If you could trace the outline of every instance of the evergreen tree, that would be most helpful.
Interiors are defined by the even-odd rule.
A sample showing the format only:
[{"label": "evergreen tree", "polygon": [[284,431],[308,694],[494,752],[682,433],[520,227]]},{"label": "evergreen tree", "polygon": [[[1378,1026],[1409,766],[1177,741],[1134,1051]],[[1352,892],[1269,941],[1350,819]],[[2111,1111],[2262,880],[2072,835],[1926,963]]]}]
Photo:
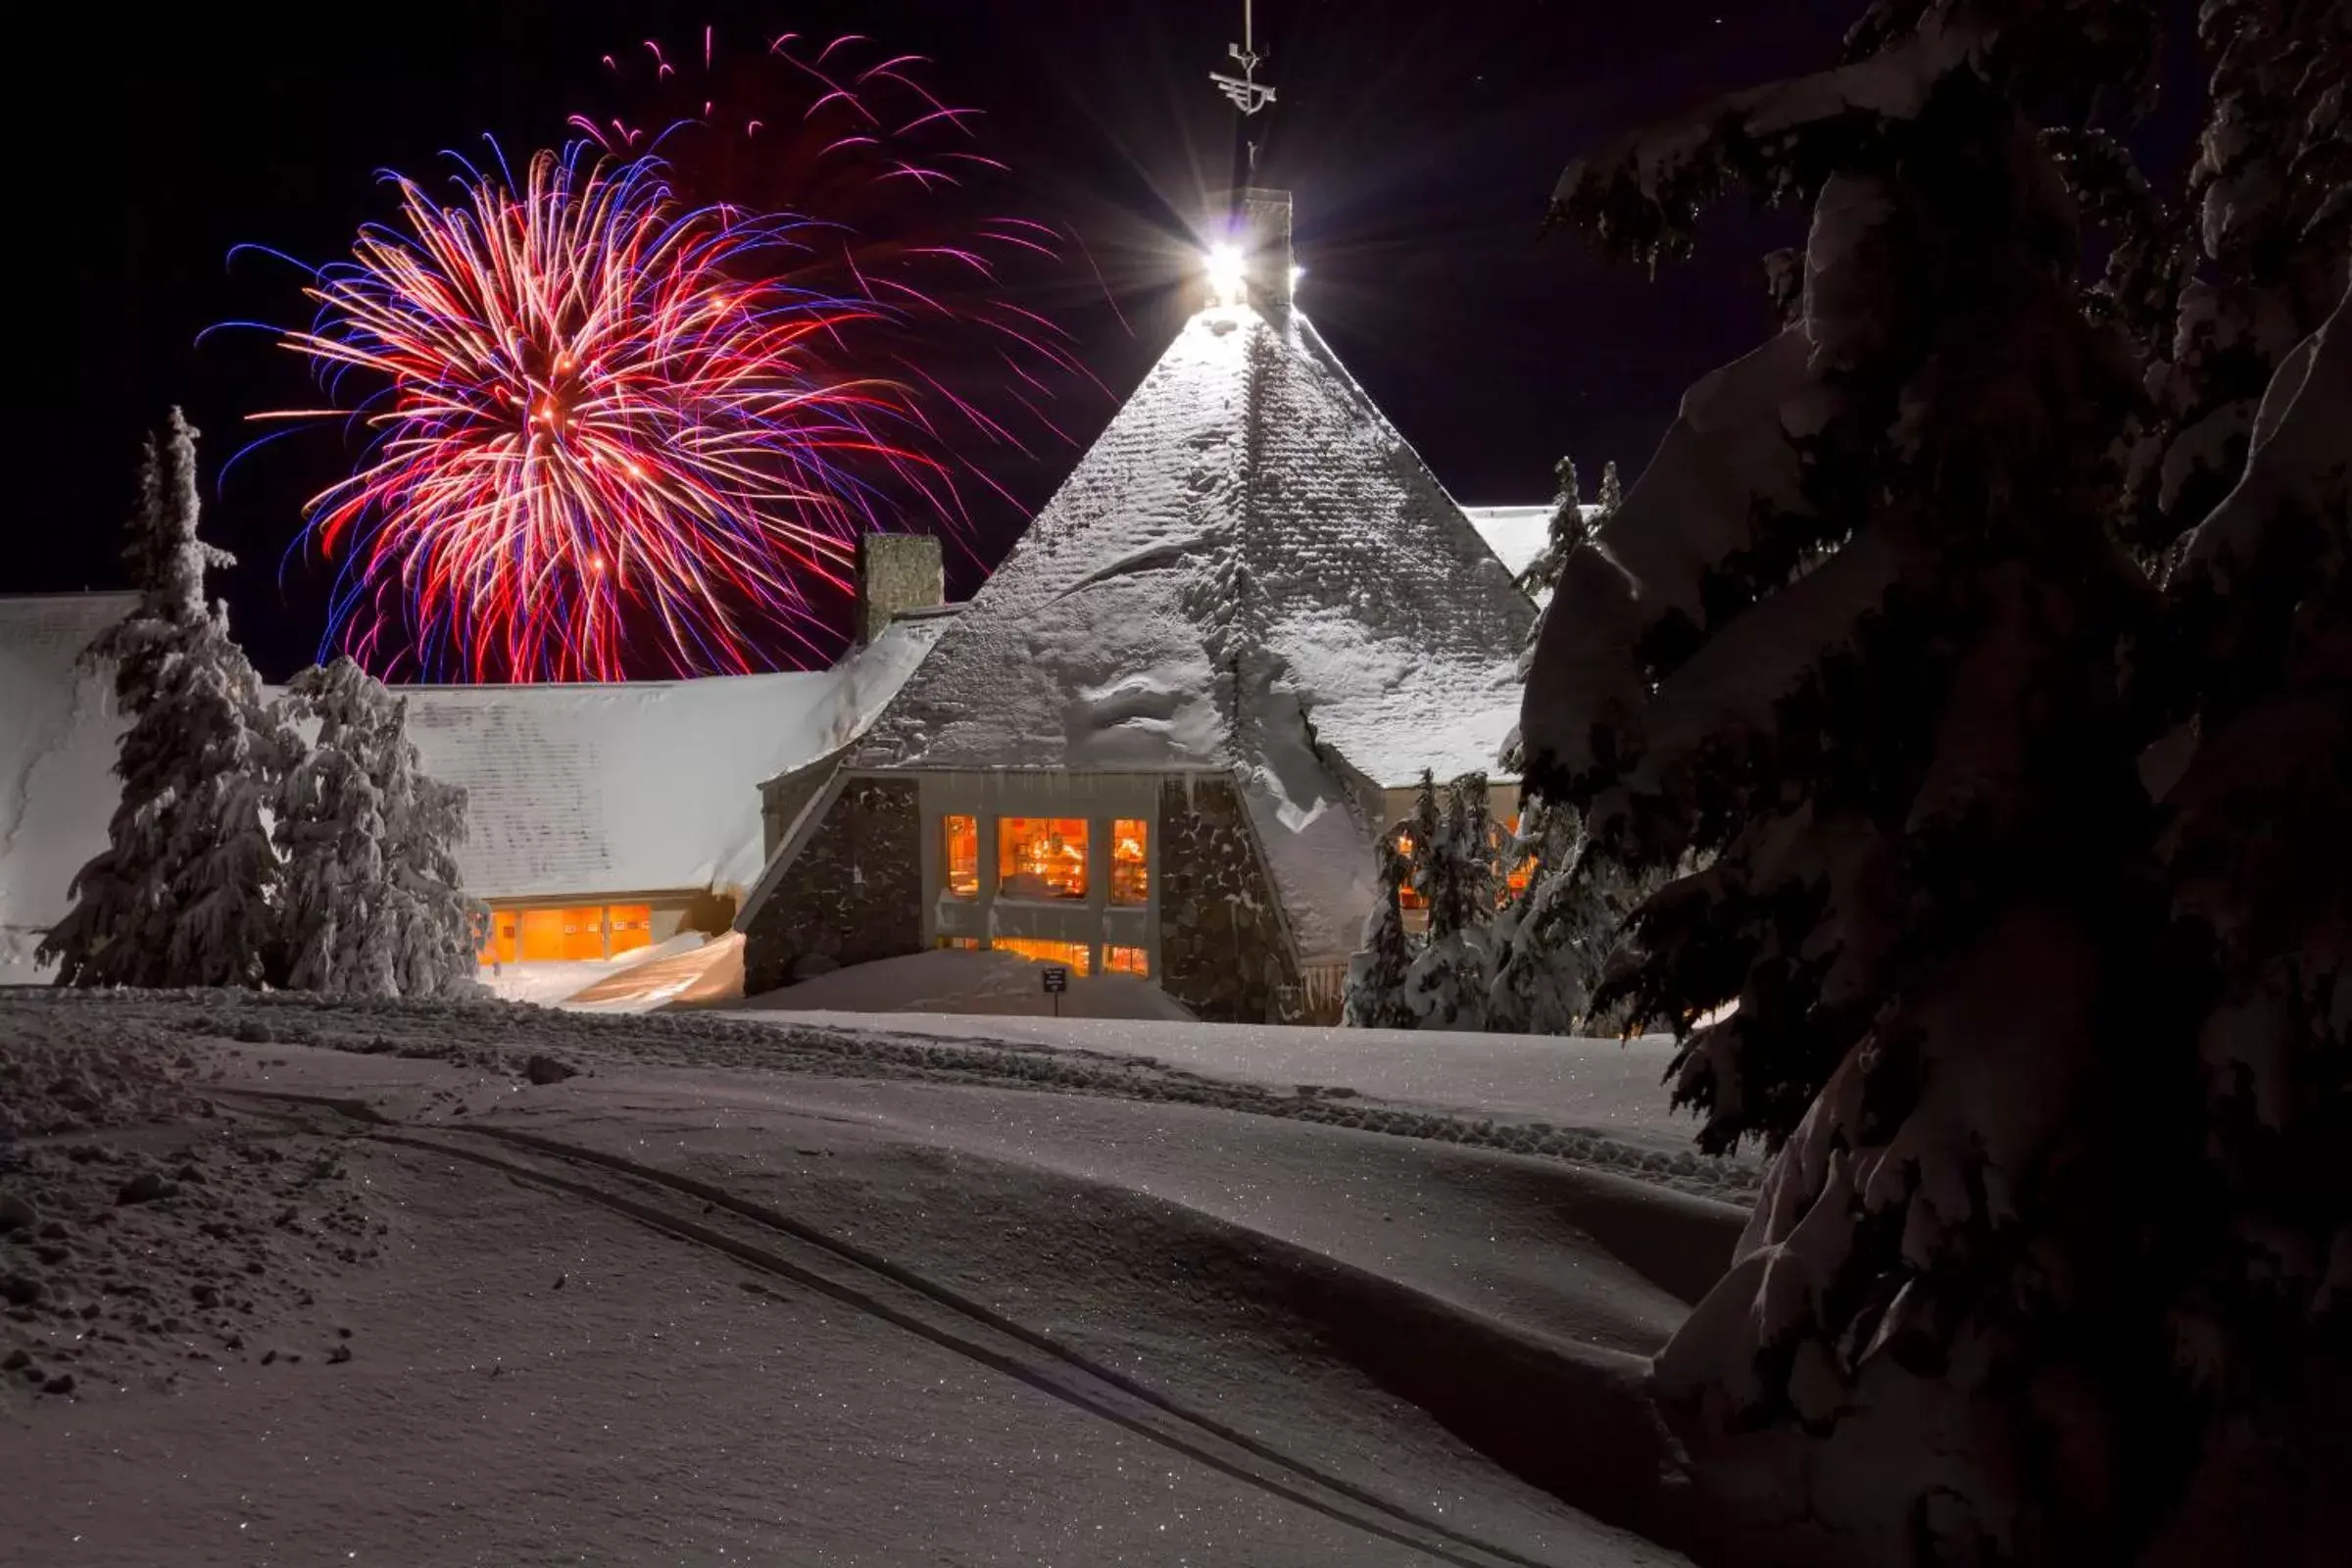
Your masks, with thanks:
[{"label": "evergreen tree", "polygon": [[2092,309],[2063,174],[2027,110],[2077,125],[2113,90],[2140,98],[2155,57],[2148,9],[2117,0],[1888,0],[1871,9],[1833,71],[1746,92],[1571,169],[1557,211],[1640,261],[1687,248],[1698,207],[1736,182],[1810,211],[1800,314],[1773,342],[1693,386],[1656,458],[1589,550],[1566,561],[1531,675],[1522,722],[1532,780],[1576,807],[1603,851],[1656,873],[1712,855],[1640,908],[1625,968],[1602,991],[1682,1036],[1675,1096],[1703,1113],[1706,1148],[1756,1138],[1774,1152],[1760,1204],[1727,1273],[1658,1357],[1653,1385],[1728,1521],[1771,1495],[1802,1539],[1774,1549],[1818,1562],[2115,1561],[2180,1466],[2160,1333],[2117,1309],[2140,1280],[2115,1244],[2162,1206],[2122,1172],[2171,1168],[2181,1062],[2162,1053],[2168,999],[2147,966],[2162,920],[2145,872],[2149,820],[2115,677],[2120,649],[2153,610],[2145,581],[2107,540],[2121,496],[2116,452],[2138,397],[2132,342]]},{"label": "evergreen tree", "polygon": [[[1448,788],[1445,814],[1431,838],[1422,841],[1419,882],[1428,906],[1429,931],[1406,975],[1405,996],[1420,1028],[1477,1030],[1485,1027],[1486,1004],[1493,978],[1492,925],[1496,900],[1496,838],[1491,821],[1485,774],[1472,772],[1456,779]],[[1434,788],[1425,774],[1419,818],[1436,816]]]},{"label": "evergreen tree", "polygon": [[2199,211],[2199,277],[2180,299],[2178,351],[2154,380],[2175,439],[2164,451],[2161,541],[2172,540],[2165,629],[2137,662],[2140,697],[2170,731],[2145,769],[2163,815],[2157,853],[2174,915],[2167,968],[2203,979],[2189,1018],[2198,1099],[2181,1140],[2192,1166],[2151,1261],[2198,1427],[2171,1561],[2280,1559],[2275,1542],[2340,1543],[2349,1524],[2338,1476],[2352,1472],[2352,1438],[2341,1413],[2352,1393],[2352,1179],[2342,1158],[2352,1114],[2352,886],[2325,851],[2352,812],[2352,192],[2345,96],[2352,87],[2352,4],[2207,0],[2199,33],[2213,64],[2209,118],[2191,186]]},{"label": "evergreen tree", "polygon": [[199,540],[195,432],[173,408],[163,438],[147,441],[123,555],[141,599],[127,617],[96,639],[86,656],[113,663],[117,697],[129,722],[119,744],[116,767],[123,792],[110,824],[109,844],[75,875],[73,906],[38,951],[59,963],[58,984],[78,986],[255,985],[270,971],[278,865],[263,813],[292,739],[267,712],[258,677],[228,633],[225,607],[204,601],[203,573],[233,560]]},{"label": "evergreen tree", "polygon": [[1399,896],[1407,874],[1405,861],[1392,838],[1384,836],[1378,844],[1381,889],[1378,900],[1366,921],[1360,949],[1350,957],[1343,1018],[1346,1026],[1367,1028],[1410,1028],[1415,1020],[1404,999],[1404,985],[1415,948],[1403,922]]},{"label": "evergreen tree", "polygon": [[318,992],[380,997],[396,994],[390,944],[392,913],[384,858],[384,797],[374,773],[382,710],[390,701],[380,686],[348,657],[296,674],[282,703],[289,719],[315,721],[318,733],[306,756],[282,778],[275,808],[278,841],[287,864],[284,899],[288,987]]},{"label": "evergreen tree", "polygon": [[2340,1478],[2352,1472],[2352,1171],[2343,1154],[2352,1133],[2352,877],[2320,846],[2340,840],[2352,808],[2352,290],[2321,329],[2285,357],[2249,429],[2249,466],[2222,505],[2183,540],[2169,589],[2179,625],[2193,638],[2182,668],[2191,720],[2158,753],[2178,756],[2162,783],[2160,859],[2175,917],[2169,966],[2206,981],[2191,1018],[2199,1102],[2181,1141],[2196,1169],[2161,1232],[2154,1275],[2169,1289],[2161,1303],[2200,1425],[2173,1561],[2282,1560],[2273,1542],[2341,1543],[2348,1520]]},{"label": "evergreen tree", "polygon": [[2256,411],[2282,359],[2326,319],[2342,294],[2352,243],[2352,204],[2344,195],[2352,165],[2352,5],[2343,0],[2202,0],[2197,30],[2212,67],[2208,115],[2188,192],[2199,269],[2164,320],[2172,335],[2147,378],[2157,417],[2135,454],[2131,520],[2135,544],[2160,550],[2212,512],[2243,472]]},{"label": "evergreen tree", "polygon": [[1587,537],[1614,515],[1622,506],[1624,498],[1623,487],[1617,465],[1611,460],[1605,463],[1600,489],[1596,500],[1593,514],[1587,524]]},{"label": "evergreen tree", "polygon": [[1584,834],[1575,809],[1536,794],[1522,843],[1536,866],[1525,890],[1495,918],[1495,975],[1491,988],[1487,1027],[1493,1031],[1563,1035],[1616,1033],[1625,1025],[1624,1006],[1598,1007],[1594,1000],[1626,923],[1642,900],[1666,884],[1668,872],[1633,872]]},{"label": "evergreen tree", "polygon": [[1558,484],[1544,546],[1521,573],[1517,582],[1522,591],[1541,603],[1546,600],[1557,582],[1567,556],[1589,539],[1591,532],[1581,498],[1579,477],[1572,458],[1562,457],[1554,466]]},{"label": "evergreen tree", "polygon": [[326,993],[373,996],[433,996],[463,988],[472,977],[474,903],[462,893],[453,849],[464,837],[465,792],[422,775],[405,731],[406,706],[346,657],[306,670],[288,684],[288,715],[317,722],[317,741],[281,784],[276,812],[287,867],[285,906],[290,986]]},{"label": "evergreen tree", "polygon": [[1487,1004],[1487,1028],[1495,1032],[1568,1034],[1577,1029],[1597,977],[1586,965],[1587,950],[1564,938],[1559,912],[1585,837],[1576,811],[1536,790],[1526,790],[1520,832],[1510,850],[1516,861],[1530,870],[1529,882],[1496,915],[1494,925],[1495,973]]},{"label": "evergreen tree", "polygon": [[402,996],[434,996],[461,993],[474,985],[478,933],[486,928],[487,908],[464,892],[455,851],[466,836],[465,788],[434,779],[420,771],[416,750],[406,734],[407,703],[405,698],[387,705],[378,740],[385,825],[384,860],[391,887],[394,921],[392,959],[395,985]]}]

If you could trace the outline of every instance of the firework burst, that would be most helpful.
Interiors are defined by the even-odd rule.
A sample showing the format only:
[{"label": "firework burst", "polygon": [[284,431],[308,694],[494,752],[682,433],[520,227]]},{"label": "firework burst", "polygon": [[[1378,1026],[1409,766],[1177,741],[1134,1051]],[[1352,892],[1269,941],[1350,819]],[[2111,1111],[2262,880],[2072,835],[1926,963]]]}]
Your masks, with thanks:
[{"label": "firework burst", "polygon": [[[381,667],[389,597],[405,612],[421,668],[480,680],[621,679],[632,631],[653,637],[655,662],[673,673],[761,668],[763,633],[780,625],[813,651],[822,634],[803,591],[813,579],[842,584],[858,531],[876,523],[877,490],[859,471],[878,466],[945,512],[955,507],[936,463],[885,434],[922,426],[901,384],[832,369],[840,345],[889,313],[871,299],[829,295],[791,281],[809,224],[678,203],[657,159],[616,159],[580,146],[533,158],[522,180],[468,170],[449,207],[398,176],[402,225],[364,230],[352,261],[318,270],[308,291],[319,309],[314,326],[283,341],[336,373],[359,371],[378,387],[357,412],[376,431],[368,466],[311,502],[308,536],[344,563],[327,636]],[[290,411],[270,418],[343,416],[331,409]]]},{"label": "firework burst", "polygon": [[1109,395],[1081,361],[1054,307],[1103,288],[1074,235],[1016,212],[1009,170],[981,140],[982,112],[947,101],[926,83],[926,57],[890,51],[869,37],[786,34],[731,50],[707,26],[678,48],[653,38],[601,57],[604,108],[571,117],[570,128],[617,157],[659,152],[693,201],[822,217],[825,230],[799,261],[801,278],[882,305],[892,329],[867,334],[861,346],[939,412],[943,450],[966,476],[991,483],[973,446],[1032,456],[1041,448],[1072,444],[1061,409],[1074,395],[1089,408]]},{"label": "firework burst", "polygon": [[1048,225],[1003,212],[1001,164],[974,146],[973,111],[949,107],[921,84],[914,56],[886,57],[857,37],[814,46],[788,34],[755,53],[722,57],[708,31],[679,64],[657,41],[604,63],[615,112],[574,118],[566,151],[536,155],[518,181],[501,156],[485,170],[465,164],[446,204],[397,173],[398,220],[363,229],[350,260],[310,271],[311,328],[276,335],[319,368],[330,406],[264,415],[265,420],[357,420],[372,437],[360,470],[312,499],[303,539],[339,565],[324,641],[388,673],[408,660],[425,677],[540,682],[738,671],[823,661],[840,644],[836,618],[858,533],[876,528],[935,530],[969,550],[976,502],[1024,513],[998,475],[1065,432],[1054,405],[1074,386],[1106,399],[1026,280],[1062,266],[1061,237]]}]

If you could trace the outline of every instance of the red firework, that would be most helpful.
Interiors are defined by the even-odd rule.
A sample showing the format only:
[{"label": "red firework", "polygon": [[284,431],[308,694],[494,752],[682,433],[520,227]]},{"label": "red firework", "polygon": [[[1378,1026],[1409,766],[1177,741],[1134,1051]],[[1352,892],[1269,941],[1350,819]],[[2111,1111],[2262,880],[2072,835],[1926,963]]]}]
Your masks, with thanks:
[{"label": "red firework", "polygon": [[981,111],[946,102],[924,83],[925,56],[890,52],[860,34],[831,38],[787,32],[760,45],[730,51],[707,26],[682,49],[652,38],[601,58],[611,103],[602,112],[572,116],[570,126],[615,156],[658,151],[690,200],[822,219],[824,239],[812,242],[799,272],[812,286],[872,299],[889,307],[895,331],[868,335],[861,347],[953,413],[964,433],[1029,455],[1036,435],[1069,443],[1057,406],[1073,389],[1107,398],[1041,299],[1069,293],[1074,237],[1015,211],[1008,169],[980,140]]},{"label": "red firework", "polygon": [[[811,577],[840,584],[858,530],[882,520],[858,467],[875,463],[952,511],[935,464],[879,433],[915,422],[899,385],[831,370],[825,353],[882,314],[872,301],[818,294],[786,281],[768,259],[803,252],[802,223],[678,204],[657,159],[615,160],[578,149],[534,157],[521,183],[469,171],[460,204],[444,207],[402,177],[402,225],[364,231],[352,262],[320,270],[308,292],[320,309],[315,326],[284,341],[326,367],[361,371],[380,388],[359,411],[377,433],[369,465],[311,503],[310,536],[345,564],[328,634],[362,656],[380,654],[387,595],[404,603],[422,666],[481,680],[621,679],[632,633],[653,637],[659,665],[677,674],[756,669],[765,626],[781,623],[814,648],[803,585]],[[306,409],[271,417],[314,417],[342,412]]]},{"label": "red firework", "polygon": [[885,58],[856,37],[811,47],[789,35],[743,59],[715,60],[709,33],[683,72],[655,44],[606,65],[633,112],[572,121],[589,141],[532,158],[525,178],[466,166],[448,206],[398,175],[399,220],[364,229],[349,260],[313,272],[314,325],[280,340],[320,366],[330,390],[365,388],[361,402],[263,417],[361,419],[375,435],[364,467],[311,502],[305,537],[341,564],[325,640],[385,670],[408,655],[425,675],[523,682],[738,671],[823,660],[840,639],[810,596],[844,589],[857,534],[876,527],[965,532],[967,480],[1010,500],[980,459],[986,449],[1030,454],[1029,428],[1061,434],[1051,406],[1067,386],[1091,379],[1054,322],[1017,299],[1006,270],[1059,263],[1055,230],[1004,213],[993,189],[1004,168],[973,145],[972,112],[946,106],[919,83],[912,56]]}]

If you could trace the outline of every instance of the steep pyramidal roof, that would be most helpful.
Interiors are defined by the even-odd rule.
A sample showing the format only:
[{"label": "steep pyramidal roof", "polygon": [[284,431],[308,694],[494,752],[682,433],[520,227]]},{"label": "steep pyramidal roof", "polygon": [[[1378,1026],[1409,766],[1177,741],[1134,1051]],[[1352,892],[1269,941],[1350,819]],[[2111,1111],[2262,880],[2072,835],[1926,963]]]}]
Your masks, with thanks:
[{"label": "steep pyramidal roof", "polygon": [[1535,612],[1486,542],[1300,315],[1280,325],[1238,304],[1197,314],[1004,563],[849,756],[851,767],[1104,771],[1219,769],[1241,775],[1302,946],[1310,954],[1345,952],[1371,892],[1367,788],[1492,767],[1518,711],[1515,661]]},{"label": "steep pyramidal roof", "polygon": [[1363,779],[1385,786],[1489,766],[1516,714],[1514,661],[1534,612],[1491,549],[1302,317],[1284,331],[1240,305],[1198,314],[853,755],[852,765],[950,768],[1157,769],[1250,764],[1278,731],[1312,737]]}]

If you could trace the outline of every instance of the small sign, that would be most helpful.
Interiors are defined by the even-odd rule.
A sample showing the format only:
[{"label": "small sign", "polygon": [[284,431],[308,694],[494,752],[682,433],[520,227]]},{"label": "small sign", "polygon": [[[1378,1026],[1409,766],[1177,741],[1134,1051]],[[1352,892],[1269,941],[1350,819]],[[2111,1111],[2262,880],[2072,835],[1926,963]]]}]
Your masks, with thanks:
[{"label": "small sign", "polygon": [[1045,993],[1057,995],[1066,992],[1068,980],[1068,968],[1061,966],[1045,966],[1042,972],[1042,982]]}]

